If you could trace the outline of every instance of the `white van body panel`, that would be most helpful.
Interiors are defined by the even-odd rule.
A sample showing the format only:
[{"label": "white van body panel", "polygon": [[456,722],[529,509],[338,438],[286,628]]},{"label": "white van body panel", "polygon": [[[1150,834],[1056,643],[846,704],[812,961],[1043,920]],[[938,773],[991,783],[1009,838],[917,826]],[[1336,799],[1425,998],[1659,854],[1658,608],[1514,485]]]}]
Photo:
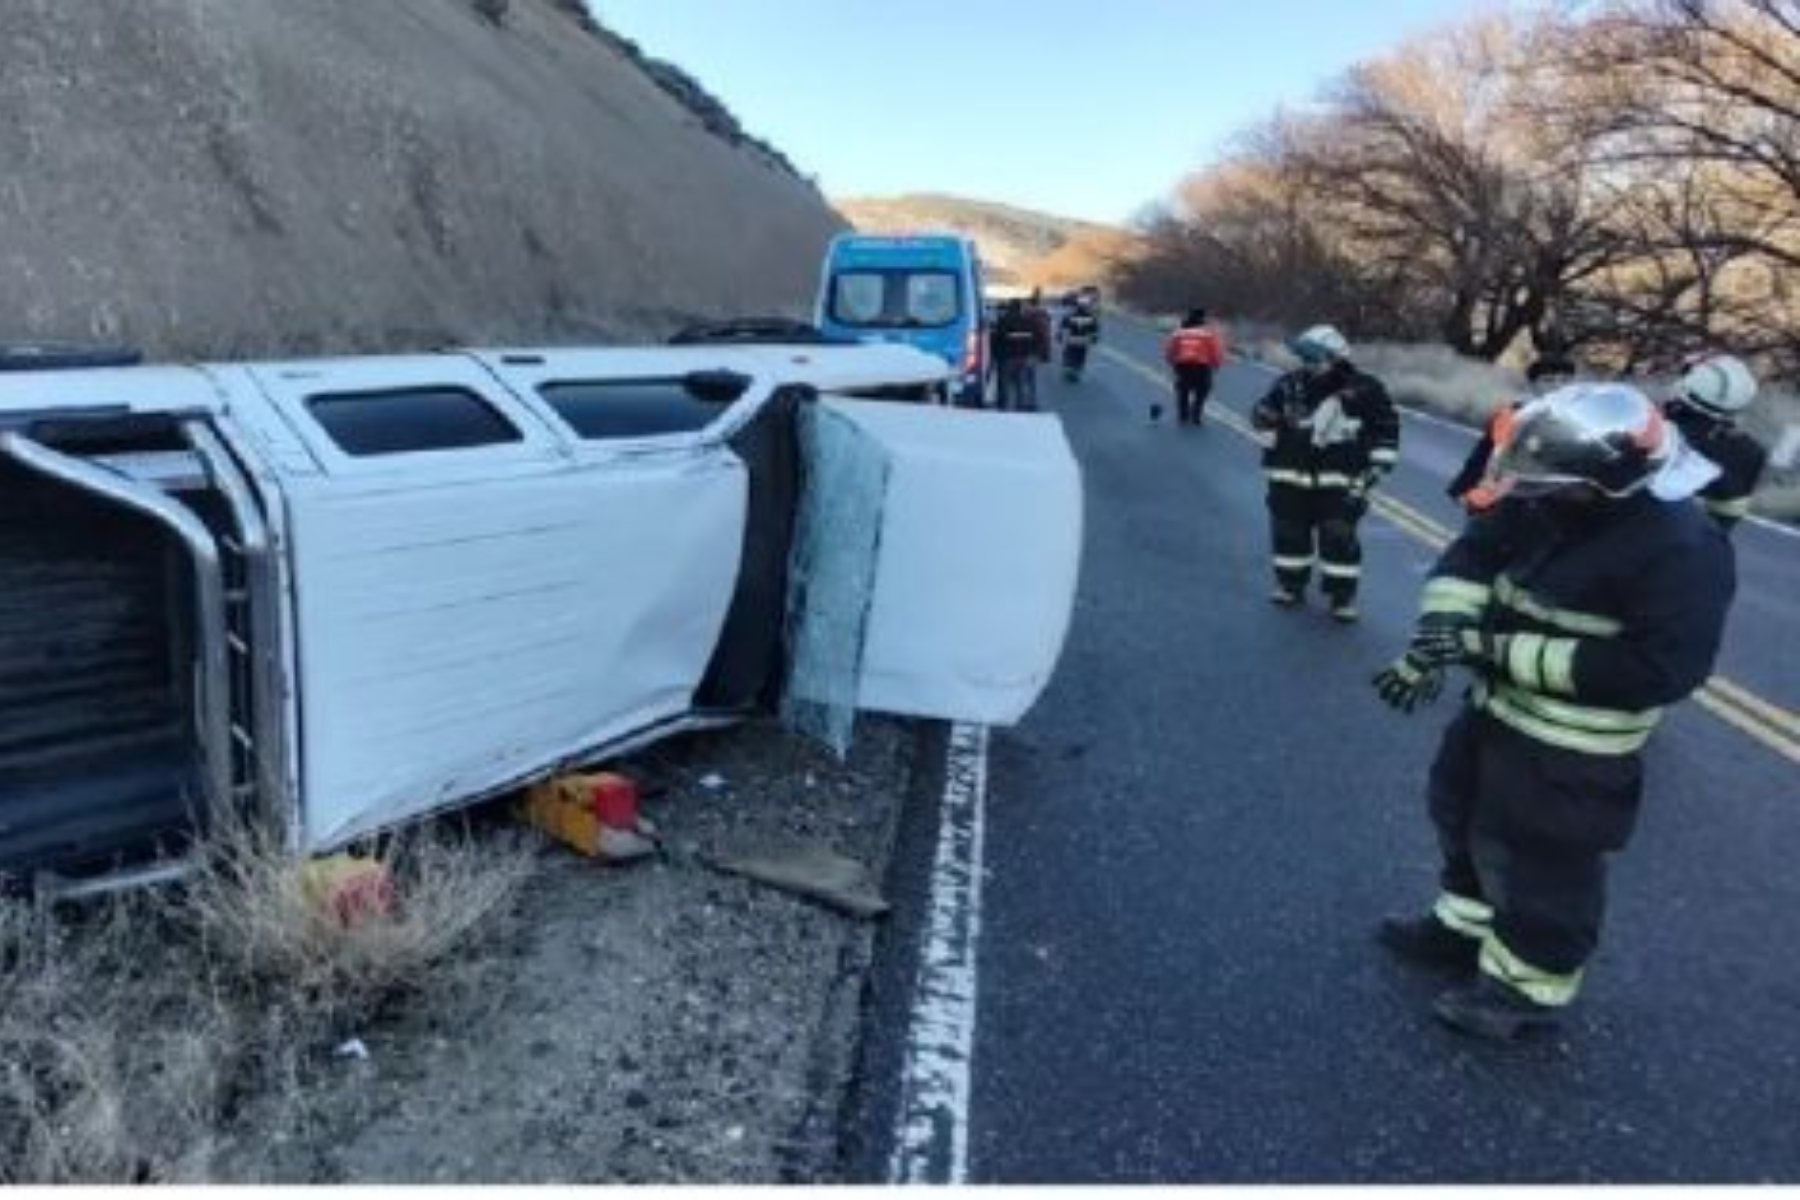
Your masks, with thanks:
[{"label": "white van body panel", "polygon": [[1080,472],[1056,416],[971,411],[948,421],[928,408],[829,401],[830,406],[853,421],[887,450],[890,472],[873,596],[864,644],[857,703],[862,709],[1004,726],[1016,723],[1033,705],[1052,676],[1070,625],[1081,554],[1083,512]]},{"label": "white van body panel", "polygon": [[[237,624],[205,633],[231,645],[232,682],[209,681],[207,694],[238,708],[254,669],[255,719],[230,726],[255,768],[232,773],[228,788],[280,817],[294,850],[314,853],[599,757],[704,716],[695,705],[745,572],[752,471],[732,445],[786,387],[805,385],[882,447],[891,467],[857,697],[870,710],[1001,724],[1017,720],[1043,690],[1065,636],[1080,551],[1080,477],[1056,419],[837,398],[830,393],[938,383],[950,373],[942,360],[906,346],[705,346],[494,350],[429,355],[0,374],[0,430],[25,452],[45,422],[145,413],[178,416],[191,450],[149,455],[187,479],[167,502],[180,505],[196,494],[254,518],[255,545],[219,544],[224,582],[206,584]],[[519,434],[491,445],[358,456],[342,449],[307,408],[318,395],[452,387],[478,394]],[[538,391],[555,382],[668,381],[720,370],[746,376],[749,385],[700,429],[584,442]],[[69,479],[117,470],[123,485],[146,494],[160,485],[100,458]],[[257,593],[247,618],[234,575],[244,563]],[[80,448],[50,451],[72,464]]]}]

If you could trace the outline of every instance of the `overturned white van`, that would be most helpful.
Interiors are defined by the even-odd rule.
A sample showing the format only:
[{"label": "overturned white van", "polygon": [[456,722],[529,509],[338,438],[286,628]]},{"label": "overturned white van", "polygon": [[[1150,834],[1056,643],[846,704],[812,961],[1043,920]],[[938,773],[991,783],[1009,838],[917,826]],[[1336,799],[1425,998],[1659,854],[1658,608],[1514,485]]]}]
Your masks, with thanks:
[{"label": "overturned white van", "polygon": [[1080,553],[1079,473],[1056,420],[845,398],[937,382],[944,364],[903,347],[694,346],[500,351],[282,362],[0,373],[0,873],[107,884],[172,870],[210,813],[244,811],[274,823],[295,853],[313,853],[679,731],[775,705],[815,718],[836,739],[855,708],[1005,725],[1021,717],[1048,681],[1067,629]]}]

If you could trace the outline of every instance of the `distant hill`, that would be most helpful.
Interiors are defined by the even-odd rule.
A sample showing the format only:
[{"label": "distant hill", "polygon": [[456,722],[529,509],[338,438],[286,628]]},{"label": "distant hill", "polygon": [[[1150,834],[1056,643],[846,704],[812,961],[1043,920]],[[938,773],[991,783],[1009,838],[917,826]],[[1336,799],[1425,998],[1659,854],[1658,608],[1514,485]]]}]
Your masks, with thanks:
[{"label": "distant hill", "polygon": [[832,204],[859,230],[878,234],[936,229],[960,232],[976,239],[996,281],[1057,288],[1102,281],[1110,274],[1111,265],[1135,252],[1137,238],[1126,230],[1002,204],[942,194],[915,194],[892,197],[859,197],[835,199]]}]

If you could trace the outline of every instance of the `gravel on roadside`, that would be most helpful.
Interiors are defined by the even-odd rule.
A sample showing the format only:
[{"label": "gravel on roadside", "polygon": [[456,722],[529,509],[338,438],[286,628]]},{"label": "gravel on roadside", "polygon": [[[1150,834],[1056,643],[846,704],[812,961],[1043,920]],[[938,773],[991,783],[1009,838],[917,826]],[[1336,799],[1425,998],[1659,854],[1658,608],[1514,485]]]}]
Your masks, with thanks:
[{"label": "gravel on roadside", "polygon": [[263,1127],[255,1101],[245,1106],[216,1163],[221,1180],[276,1182],[831,1182],[836,1172],[836,1114],[854,1067],[862,984],[872,959],[877,923],[852,919],[808,899],[709,869],[703,859],[813,841],[865,864],[878,884],[885,876],[913,766],[915,726],[895,720],[867,719],[846,763],[768,721],[667,742],[617,767],[638,780],[664,848],[652,861],[604,866],[551,846],[521,899],[514,933],[459,966],[437,994],[413,999],[372,1028],[351,1031],[368,1053],[328,1062],[301,1097],[284,1096],[278,1125]]}]

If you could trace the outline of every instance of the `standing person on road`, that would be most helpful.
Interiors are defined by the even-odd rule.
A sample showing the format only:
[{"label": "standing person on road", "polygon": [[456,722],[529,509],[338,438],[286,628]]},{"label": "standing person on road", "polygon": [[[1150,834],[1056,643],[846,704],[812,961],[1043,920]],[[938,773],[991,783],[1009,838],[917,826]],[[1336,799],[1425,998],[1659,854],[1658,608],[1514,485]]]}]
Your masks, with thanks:
[{"label": "standing person on road", "polygon": [[[1504,439],[1505,432],[1527,400],[1521,399],[1502,403],[1491,416],[1480,437],[1456,475],[1446,487],[1446,494],[1471,513],[1483,511],[1494,503],[1496,496],[1487,472],[1497,444]],[[1561,355],[1547,354],[1534,361],[1526,372],[1532,397],[1544,396],[1572,381],[1576,374],[1575,363]]]},{"label": "standing person on road", "polygon": [[1408,651],[1374,680],[1382,700],[1405,713],[1436,697],[1445,668],[1464,665],[1476,676],[1465,707],[1446,730],[1428,777],[1429,809],[1441,850],[1440,893],[1427,915],[1383,921],[1378,940],[1405,962],[1474,976],[1437,998],[1435,1014],[1458,1031],[1508,1041],[1530,1027],[1552,1025],[1576,995],[1603,923],[1605,857],[1628,843],[1642,794],[1642,749],[1666,707],[1688,696],[1711,672],[1736,581],[1730,542],[1689,499],[1717,474],[1639,390],[1611,383],[1571,385],[1525,407],[1494,463],[1502,499],[1445,551],[1424,588],[1421,617]]},{"label": "standing person on road", "polygon": [[1302,603],[1316,557],[1333,616],[1341,622],[1355,621],[1362,554],[1356,526],[1367,512],[1369,493],[1397,462],[1400,428],[1396,411],[1381,381],[1353,366],[1347,341],[1334,327],[1323,325],[1305,331],[1288,344],[1303,366],[1281,377],[1251,411],[1251,424],[1262,436],[1276,585],[1271,598],[1277,604],[1289,608]]},{"label": "standing person on road", "polygon": [[[1205,309],[1195,308],[1190,310],[1180,326],[1172,333],[1165,343],[1164,356],[1173,373],[1178,424],[1198,426],[1202,424],[1204,406],[1211,393],[1214,374],[1224,363],[1225,351],[1222,337],[1209,323]],[[1159,419],[1162,406],[1155,404],[1151,410],[1151,421]]]},{"label": "standing person on road", "polygon": [[1026,313],[1022,300],[1012,299],[1005,303],[990,332],[990,351],[998,373],[997,407],[1002,410],[1029,411],[1036,409],[1035,376],[1040,337],[1036,321]]},{"label": "standing person on road", "polygon": [[1099,320],[1092,310],[1091,302],[1082,295],[1073,307],[1062,318],[1059,331],[1063,349],[1062,362],[1065,378],[1071,382],[1078,381],[1086,364],[1090,349],[1100,338]]},{"label": "standing person on road", "polygon": [[1720,477],[1699,494],[1702,504],[1717,523],[1729,533],[1749,512],[1755,491],[1768,459],[1767,448],[1735,423],[1754,400],[1759,383],[1743,361],[1727,354],[1701,358],[1686,370],[1664,410],[1694,448],[1720,467]]},{"label": "standing person on road", "polygon": [[1026,310],[1032,323],[1036,338],[1034,360],[1029,382],[1029,409],[1034,411],[1038,408],[1037,401],[1038,366],[1051,363],[1054,352],[1054,323],[1048,310],[1043,303],[1041,287],[1032,291]]}]

